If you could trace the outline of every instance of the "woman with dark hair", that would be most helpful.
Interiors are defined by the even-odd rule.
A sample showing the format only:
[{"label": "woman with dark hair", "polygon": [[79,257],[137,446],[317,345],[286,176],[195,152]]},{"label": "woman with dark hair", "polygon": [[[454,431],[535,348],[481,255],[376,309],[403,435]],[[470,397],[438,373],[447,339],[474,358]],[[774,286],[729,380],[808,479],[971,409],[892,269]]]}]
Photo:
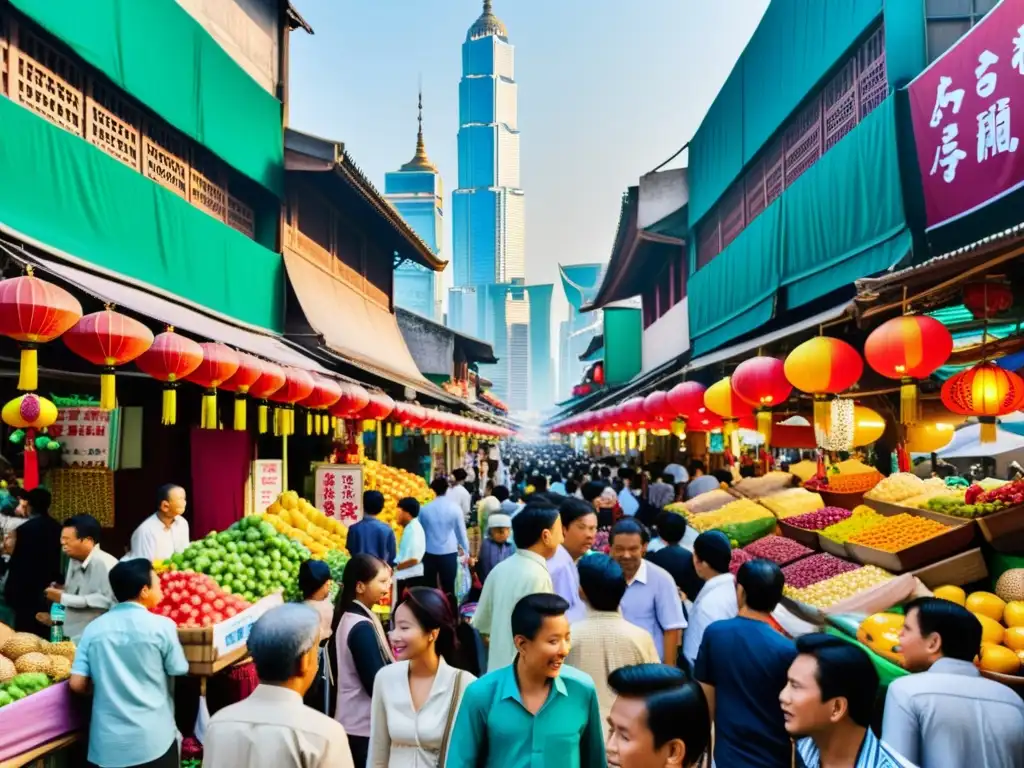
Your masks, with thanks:
[{"label": "woman with dark hair", "polygon": [[359,554],[352,557],[343,571],[342,586],[335,609],[332,625],[334,641],[330,646],[334,652],[333,664],[337,671],[336,680],[335,717],[345,728],[356,768],[362,768],[366,765],[370,739],[371,704],[375,678],[380,670],[395,661],[384,629],[372,609],[390,589],[391,569],[386,563],[370,555]]},{"label": "woman with dark hair", "polygon": [[443,766],[454,719],[465,688],[475,680],[474,676],[458,668],[456,630],[456,619],[448,599],[441,590],[425,587],[415,587],[410,589],[395,614],[395,624],[390,636],[397,662],[379,673],[373,689],[369,765],[375,768],[439,768]]}]

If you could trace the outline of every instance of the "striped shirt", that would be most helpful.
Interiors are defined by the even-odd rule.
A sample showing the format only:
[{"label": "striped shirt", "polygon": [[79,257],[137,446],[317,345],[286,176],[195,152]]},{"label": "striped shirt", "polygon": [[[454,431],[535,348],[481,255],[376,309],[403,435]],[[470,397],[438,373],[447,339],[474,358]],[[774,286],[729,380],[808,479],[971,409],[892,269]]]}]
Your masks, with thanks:
[{"label": "striped shirt", "polygon": [[[866,732],[856,763],[852,768],[917,768],[904,760],[876,737],[869,728]],[[820,752],[812,738],[804,738],[797,742],[797,768],[820,768],[821,764]]]}]

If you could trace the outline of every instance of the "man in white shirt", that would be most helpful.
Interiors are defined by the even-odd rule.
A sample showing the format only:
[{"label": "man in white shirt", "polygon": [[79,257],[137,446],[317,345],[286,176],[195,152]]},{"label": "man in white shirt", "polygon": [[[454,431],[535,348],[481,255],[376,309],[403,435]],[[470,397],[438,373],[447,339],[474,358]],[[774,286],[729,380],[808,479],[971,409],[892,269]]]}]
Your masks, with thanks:
[{"label": "man in white shirt", "polygon": [[729,570],[731,555],[731,546],[727,537],[719,531],[707,531],[698,536],[693,545],[693,558],[695,570],[704,583],[689,613],[689,624],[683,637],[683,653],[692,670],[697,658],[706,627],[716,621],[734,618],[738,615],[735,581]]},{"label": "man in white shirt", "polygon": [[153,562],[167,560],[175,554],[183,552],[189,544],[189,526],[183,515],[186,508],[186,494],[184,488],[173,484],[166,484],[159,489],[157,498],[158,504],[157,511],[138,526],[131,538],[129,554],[123,559],[145,558]]},{"label": "man in white shirt", "polygon": [[118,562],[115,557],[103,551],[100,546],[101,527],[98,521],[90,515],[78,515],[64,521],[61,533],[61,546],[70,560],[64,586],[52,586],[44,592],[50,601],[59,603],[65,607],[64,633],[67,638],[77,643],[90,622],[110,609],[116,601],[109,579],[109,572]]},{"label": "man in white shirt", "polygon": [[426,539],[424,530],[418,519],[420,508],[419,502],[415,498],[407,497],[398,501],[398,523],[404,528],[397,552],[394,580],[395,609],[401,603],[405,590],[418,586],[425,586],[423,558],[426,552]]},{"label": "man in white shirt", "polygon": [[618,502],[623,514],[628,517],[634,517],[639,508],[639,502],[631,487],[633,481],[635,476],[631,470],[621,470],[619,476],[623,483],[623,487],[618,496]]},{"label": "man in white shirt", "polygon": [[464,520],[469,521],[471,512],[471,495],[464,485],[467,479],[467,473],[465,469],[458,468],[453,471],[452,476],[454,484],[447,491],[446,496],[456,503],[462,512]]}]

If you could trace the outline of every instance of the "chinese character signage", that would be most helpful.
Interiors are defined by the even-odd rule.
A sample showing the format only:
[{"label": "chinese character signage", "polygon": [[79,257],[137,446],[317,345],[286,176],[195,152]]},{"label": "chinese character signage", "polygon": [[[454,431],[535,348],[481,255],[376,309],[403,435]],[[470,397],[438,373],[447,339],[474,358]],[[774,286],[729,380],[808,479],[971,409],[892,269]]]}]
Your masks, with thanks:
[{"label": "chinese character signage", "polygon": [[65,466],[74,467],[108,467],[110,463],[111,444],[115,433],[115,411],[104,411],[97,407],[77,407],[58,408],[58,416],[56,422],[48,428],[47,433],[54,440],[62,444],[62,460]]},{"label": "chinese character signage", "polygon": [[280,497],[283,491],[283,464],[282,460],[273,459],[269,460],[254,460],[252,471],[254,498],[254,505],[253,510],[257,513],[263,512]]},{"label": "chinese character signage", "polygon": [[1024,132],[1024,0],[1003,0],[985,18],[908,86],[912,121],[925,198],[927,228],[934,228],[970,213],[1024,185],[1024,147],[1019,145]]},{"label": "chinese character signage", "polygon": [[349,527],[363,518],[362,502],[363,492],[363,468],[359,465],[322,464],[317,466],[315,473],[315,506],[327,516],[337,519]]}]

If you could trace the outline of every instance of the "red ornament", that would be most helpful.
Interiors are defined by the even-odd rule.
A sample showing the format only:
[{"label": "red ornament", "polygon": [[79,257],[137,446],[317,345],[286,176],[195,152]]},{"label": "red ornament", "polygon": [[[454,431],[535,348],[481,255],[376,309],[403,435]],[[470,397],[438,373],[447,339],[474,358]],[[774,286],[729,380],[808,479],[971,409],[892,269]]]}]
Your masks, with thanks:
[{"label": "red ornament", "polygon": [[667,393],[667,399],[670,406],[674,411],[673,415],[686,419],[695,415],[704,408],[704,395],[706,388],[700,383],[693,381],[679,383]]},{"label": "red ornament", "polygon": [[108,411],[116,407],[114,367],[130,362],[146,351],[154,343],[153,333],[143,324],[127,316],[108,308],[100,312],[92,313],[81,318],[75,326],[63,334],[62,338],[65,344],[71,351],[94,365],[102,366],[100,404],[101,409]]},{"label": "red ornament", "polygon": [[620,417],[626,427],[631,429],[642,426],[646,421],[645,400],[641,397],[636,397],[624,401],[619,407],[619,411]]},{"label": "red ornament", "polygon": [[360,385],[352,383],[342,382],[341,387],[342,393],[340,398],[330,409],[331,414],[336,417],[345,419],[354,417],[369,403],[369,393]]},{"label": "red ornament", "polygon": [[1024,381],[1021,377],[990,362],[984,362],[956,374],[946,381],[941,390],[942,401],[949,410],[957,414],[977,417],[981,425],[981,442],[989,443],[997,440],[996,418],[1011,413],[1024,405]]},{"label": "red ornament", "polygon": [[976,319],[990,318],[1001,314],[1009,310],[1014,305],[1014,297],[1011,287],[1005,283],[997,282],[980,282],[966,285],[963,290],[963,303]]},{"label": "red ornament", "polygon": [[[342,390],[340,384],[336,381],[319,374],[313,373],[314,388],[310,394],[298,404],[312,411],[319,411],[324,410],[335,404],[342,397]],[[307,412],[307,434],[326,434],[329,423],[329,419],[326,414],[314,413]]]},{"label": "red ornament", "polygon": [[314,388],[314,380],[309,372],[295,367],[286,367],[284,370],[285,380],[282,386],[269,399],[284,406],[275,409],[275,434],[283,436],[289,436],[294,434],[294,405],[303,400],[311,394]]},{"label": "red ornament", "polygon": [[31,266],[26,275],[0,281],[0,334],[20,342],[22,348],[18,390],[33,391],[38,387],[38,361],[36,345],[52,341],[73,327],[83,315],[81,305],[70,293],[56,285],[34,277]]},{"label": "red ornament", "polygon": [[255,357],[260,369],[260,376],[249,387],[248,394],[253,399],[259,401],[258,410],[258,428],[259,434],[266,434],[268,430],[268,410],[267,399],[281,389],[284,385],[286,377],[284,368],[278,365]]},{"label": "red ornament", "polygon": [[673,417],[675,415],[672,408],[669,403],[667,393],[660,390],[656,390],[647,395],[644,401],[644,410],[648,419],[655,421]]},{"label": "red ornament", "polygon": [[203,363],[203,348],[197,343],[174,332],[174,327],[168,326],[166,331],[156,336],[150,348],[135,360],[137,367],[151,377],[164,382],[162,420],[163,425],[172,425],[176,423],[176,388],[179,382],[196,370]]},{"label": "red ornament", "polygon": [[769,408],[780,405],[788,399],[792,391],[792,386],[785,377],[784,362],[774,357],[758,356],[740,363],[735,370],[731,378],[731,385],[737,396],[748,404],[756,407]]},{"label": "red ornament", "polygon": [[203,351],[203,359],[199,367],[186,379],[204,388],[201,416],[201,428],[218,429],[216,389],[236,373],[240,365],[239,354],[225,345],[215,342],[201,343]]},{"label": "red ornament", "polygon": [[953,349],[953,339],[947,328],[940,322],[932,317],[919,315],[909,315],[891,319],[874,330],[866,341],[864,351],[868,364],[878,373],[888,378],[901,380],[901,421],[905,424],[916,424],[918,415],[917,380],[926,378],[947,361]]},{"label": "red ornament", "polygon": [[386,419],[394,409],[395,405],[395,401],[383,392],[369,392],[369,401],[362,411],[357,414],[357,418],[365,420],[378,421]]},{"label": "red ornament", "polygon": [[239,361],[239,367],[231,378],[221,384],[220,389],[236,393],[234,408],[234,430],[239,431],[246,431],[247,413],[245,396],[249,391],[251,386],[257,382],[263,374],[264,370],[260,359],[245,353],[238,353]]},{"label": "red ornament", "polygon": [[600,386],[604,385],[605,381],[604,363],[598,363],[593,367],[592,374],[592,379],[594,383]]}]

